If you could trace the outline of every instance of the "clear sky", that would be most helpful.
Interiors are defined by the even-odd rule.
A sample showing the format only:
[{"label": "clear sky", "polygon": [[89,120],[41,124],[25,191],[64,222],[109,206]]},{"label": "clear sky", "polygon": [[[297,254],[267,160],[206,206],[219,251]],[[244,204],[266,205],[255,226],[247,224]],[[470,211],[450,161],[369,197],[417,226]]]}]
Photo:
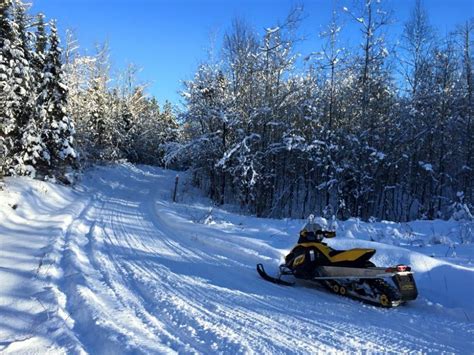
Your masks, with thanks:
[{"label": "clear sky", "polygon": [[[351,9],[354,0],[307,0],[295,2],[291,0],[129,0],[33,0],[33,12],[44,12],[48,18],[58,19],[58,26],[63,33],[66,28],[74,29],[83,52],[93,53],[95,44],[106,40],[110,43],[112,61],[115,68],[122,68],[128,63],[132,62],[143,69],[140,75],[142,80],[150,83],[149,92],[154,95],[162,102],[167,99],[174,103],[179,103],[178,91],[182,88],[181,81],[191,78],[200,61],[205,60],[213,37],[219,43],[223,34],[229,27],[234,16],[242,18],[252,25],[257,32],[263,33],[264,28],[272,26],[285,17],[291,7],[298,4],[303,4],[305,11],[305,18],[301,26],[301,33],[308,39],[299,45],[298,50],[305,54],[319,50],[319,44],[317,36],[322,27],[328,23],[334,3],[339,8],[346,6]],[[474,16],[474,0],[424,0],[424,5],[430,16],[431,23],[440,34],[444,34],[454,29],[456,25]],[[386,0],[387,7],[393,10],[395,22],[390,31],[393,35],[399,33],[413,6],[415,0]],[[347,29],[347,34],[350,38],[357,39],[355,29]],[[348,20],[342,16],[341,20]]]}]

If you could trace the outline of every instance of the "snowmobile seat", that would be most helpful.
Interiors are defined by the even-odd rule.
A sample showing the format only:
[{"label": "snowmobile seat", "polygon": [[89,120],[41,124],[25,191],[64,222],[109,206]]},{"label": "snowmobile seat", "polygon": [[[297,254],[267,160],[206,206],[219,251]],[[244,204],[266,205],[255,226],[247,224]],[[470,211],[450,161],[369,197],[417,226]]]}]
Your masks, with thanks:
[{"label": "snowmobile seat", "polygon": [[330,257],[333,257],[337,255],[346,251],[347,250],[334,250],[334,249],[330,251],[329,254]]},{"label": "snowmobile seat", "polygon": [[[287,264],[291,264],[293,260],[303,254],[309,253],[312,250],[316,251],[316,258],[315,262],[321,265],[334,265],[350,267],[364,267],[372,256],[376,253],[375,249],[359,249],[359,248],[347,250],[334,250],[325,243],[311,242],[309,243],[300,243],[295,246],[290,253],[286,256],[285,260]],[[312,260],[309,256],[308,260]]]},{"label": "snowmobile seat", "polygon": [[375,253],[375,249],[362,249],[356,248],[358,249],[342,250],[344,251],[335,250],[329,251],[329,255],[331,262],[335,263],[342,262],[358,262],[356,263],[368,261]]}]

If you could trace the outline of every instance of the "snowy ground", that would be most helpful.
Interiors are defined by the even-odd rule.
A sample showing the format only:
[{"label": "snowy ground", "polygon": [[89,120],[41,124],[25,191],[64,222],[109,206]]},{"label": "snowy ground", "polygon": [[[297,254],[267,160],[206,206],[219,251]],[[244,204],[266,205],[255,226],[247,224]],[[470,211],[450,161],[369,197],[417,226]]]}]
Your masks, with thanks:
[{"label": "snowy ground", "polygon": [[175,173],[151,168],[123,165],[113,168],[98,168],[88,172],[80,185],[72,189],[23,178],[9,178],[0,192],[0,353],[40,353],[230,353],[243,352],[266,353],[293,353],[353,351],[398,352],[404,351],[474,353],[474,244],[459,244],[473,226],[455,222],[363,223],[356,220],[334,223],[339,236],[328,243],[338,248],[370,246],[377,249],[374,262],[381,265],[408,263],[414,267],[420,295],[416,301],[395,309],[381,309],[314,289],[273,285],[260,279],[255,271],[255,263],[264,262],[268,271],[275,270],[285,252],[295,243],[297,233],[304,221],[259,219],[234,214],[212,207],[188,185],[181,185],[178,204],[170,202]]}]

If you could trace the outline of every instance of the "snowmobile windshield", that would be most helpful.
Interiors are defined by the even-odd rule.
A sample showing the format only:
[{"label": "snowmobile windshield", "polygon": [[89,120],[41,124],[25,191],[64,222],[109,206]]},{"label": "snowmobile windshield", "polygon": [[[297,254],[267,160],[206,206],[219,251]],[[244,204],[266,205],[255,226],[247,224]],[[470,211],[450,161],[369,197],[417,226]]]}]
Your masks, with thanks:
[{"label": "snowmobile windshield", "polygon": [[311,232],[316,233],[318,231],[322,231],[322,226],[317,223],[312,222],[314,223],[307,222],[303,229],[304,230],[308,231],[306,232]]},{"label": "snowmobile windshield", "polygon": [[309,242],[321,242],[325,238],[332,238],[336,236],[335,232],[325,231],[322,226],[317,223],[312,222],[308,222],[303,228],[300,232],[300,237],[298,243]]},{"label": "snowmobile windshield", "polygon": [[300,242],[304,241],[305,242],[317,242],[322,241],[323,238],[322,229],[321,225],[318,224],[313,222],[308,222],[301,231],[300,234]]}]

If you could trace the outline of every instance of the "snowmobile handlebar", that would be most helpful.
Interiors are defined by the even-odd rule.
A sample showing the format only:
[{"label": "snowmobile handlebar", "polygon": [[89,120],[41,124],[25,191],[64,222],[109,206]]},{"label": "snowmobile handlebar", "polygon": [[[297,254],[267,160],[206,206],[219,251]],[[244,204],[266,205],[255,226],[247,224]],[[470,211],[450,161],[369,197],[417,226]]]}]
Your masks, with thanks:
[{"label": "snowmobile handlebar", "polygon": [[325,238],[332,238],[336,236],[336,233],[333,231],[324,231],[320,230],[322,231],[317,231],[316,234],[319,235],[323,236]]},{"label": "snowmobile handlebar", "polygon": [[305,230],[300,233],[300,236],[305,237],[311,236],[311,235],[324,238],[332,238],[336,236],[336,233],[333,231],[329,231],[317,230],[316,232],[306,231]]}]

